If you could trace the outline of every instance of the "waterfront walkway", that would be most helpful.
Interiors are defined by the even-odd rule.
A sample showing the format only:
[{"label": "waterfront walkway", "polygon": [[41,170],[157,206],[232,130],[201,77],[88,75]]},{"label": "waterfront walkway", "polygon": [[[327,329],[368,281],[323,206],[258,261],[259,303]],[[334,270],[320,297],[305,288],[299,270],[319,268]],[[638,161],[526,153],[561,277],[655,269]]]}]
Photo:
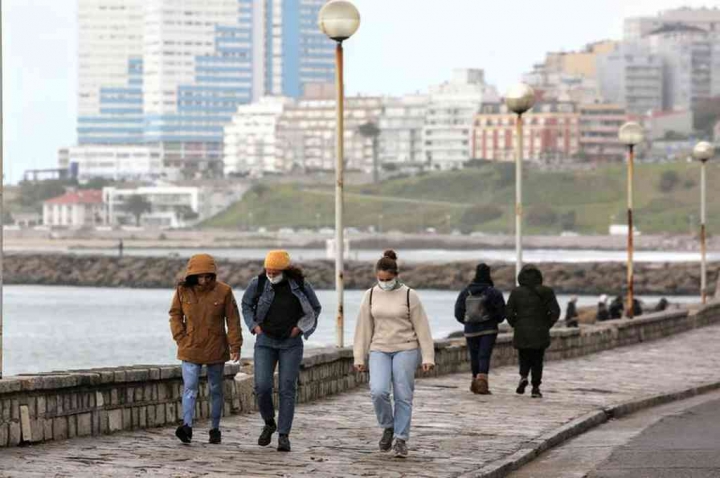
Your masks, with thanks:
[{"label": "waterfront walkway", "polygon": [[401,460],[377,451],[379,435],[367,389],[362,389],[298,407],[292,439],[293,453],[280,454],[272,447],[260,448],[255,444],[262,425],[257,414],[227,417],[222,423],[223,445],[207,445],[207,424],[202,423],[195,426],[195,442],[190,446],[181,445],[173,436],[174,427],[71,440],[28,447],[0,450],[0,477],[160,476],[165,477],[230,476],[303,476],[326,477],[349,476],[422,477],[469,476],[491,463],[509,456],[527,444],[587,413],[634,399],[720,381],[720,326],[711,326],[662,340],[565,361],[546,363],[545,399],[539,400],[513,394],[518,376],[514,367],[497,368],[491,375],[492,396],[482,397],[470,394],[468,374],[458,374],[418,381],[409,459]]}]

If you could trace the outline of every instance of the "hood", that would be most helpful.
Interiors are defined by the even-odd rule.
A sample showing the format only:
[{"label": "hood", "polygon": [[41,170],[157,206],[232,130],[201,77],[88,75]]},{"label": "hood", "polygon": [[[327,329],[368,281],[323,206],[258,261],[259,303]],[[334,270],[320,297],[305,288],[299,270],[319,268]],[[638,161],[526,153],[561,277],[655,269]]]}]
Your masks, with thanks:
[{"label": "hood", "polygon": [[190,276],[202,274],[217,274],[217,267],[214,258],[207,254],[199,254],[193,256],[189,259],[185,276],[186,279]]},{"label": "hood", "polygon": [[535,287],[539,286],[543,284],[543,277],[539,269],[535,265],[529,264],[523,267],[520,272],[518,276],[518,281],[519,285],[524,286],[531,287]]}]

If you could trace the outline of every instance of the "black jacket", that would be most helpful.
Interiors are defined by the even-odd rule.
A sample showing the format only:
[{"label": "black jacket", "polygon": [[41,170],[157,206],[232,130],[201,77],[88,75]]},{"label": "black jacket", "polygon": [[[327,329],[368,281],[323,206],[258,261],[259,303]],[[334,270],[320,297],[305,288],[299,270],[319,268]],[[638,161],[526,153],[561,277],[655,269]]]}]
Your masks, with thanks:
[{"label": "black jacket", "polygon": [[519,285],[511,292],[506,309],[506,317],[509,323],[514,329],[514,335],[513,344],[516,349],[546,349],[550,344],[550,330],[560,317],[560,308],[554,292],[551,288],[542,285],[543,279],[541,272],[533,265],[525,265],[518,276]]},{"label": "black jacket", "polygon": [[[498,325],[505,320],[505,302],[502,293],[489,284],[472,282],[460,292],[455,305],[455,316],[456,320],[464,325],[464,330],[465,334],[472,334],[489,331],[498,331]],[[493,320],[478,324],[465,324],[466,299],[471,291],[473,295],[487,294],[487,305],[490,313]]]}]

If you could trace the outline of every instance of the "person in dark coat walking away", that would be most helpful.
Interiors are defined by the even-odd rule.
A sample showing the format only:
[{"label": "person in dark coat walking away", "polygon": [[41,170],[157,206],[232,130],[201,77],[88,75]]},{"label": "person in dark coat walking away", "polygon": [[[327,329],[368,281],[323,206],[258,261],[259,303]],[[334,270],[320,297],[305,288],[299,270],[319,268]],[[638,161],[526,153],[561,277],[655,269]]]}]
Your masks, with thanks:
[{"label": "person in dark coat walking away", "polygon": [[523,267],[518,276],[519,286],[513,289],[508,300],[505,314],[508,322],[514,329],[513,343],[519,354],[520,381],[516,392],[523,395],[528,384],[528,377],[532,371],[532,398],[542,398],[540,387],[542,380],[543,365],[545,350],[550,346],[550,330],[560,317],[560,308],[553,290],[543,285],[543,276],[536,266],[527,264]]},{"label": "person in dark coat walking away", "polygon": [[607,304],[608,297],[604,294],[600,296],[597,308],[596,321],[599,322],[610,320],[610,313],[608,309]]},{"label": "person in dark coat walking away", "polygon": [[618,319],[622,318],[624,310],[624,305],[622,296],[617,296],[610,305],[609,310],[610,316],[612,320]]},{"label": "person in dark coat walking away", "polygon": [[472,379],[470,390],[476,394],[490,395],[488,376],[492,352],[499,332],[498,325],[504,320],[505,302],[502,293],[495,288],[492,280],[490,267],[483,262],[477,266],[474,280],[460,292],[455,305],[455,319],[464,325],[464,330],[471,363]]},{"label": "person in dark coat walking away", "polygon": [[579,327],[579,323],[578,319],[579,315],[577,311],[577,303],[578,297],[573,295],[568,303],[566,310],[565,319],[565,323],[566,327]]}]

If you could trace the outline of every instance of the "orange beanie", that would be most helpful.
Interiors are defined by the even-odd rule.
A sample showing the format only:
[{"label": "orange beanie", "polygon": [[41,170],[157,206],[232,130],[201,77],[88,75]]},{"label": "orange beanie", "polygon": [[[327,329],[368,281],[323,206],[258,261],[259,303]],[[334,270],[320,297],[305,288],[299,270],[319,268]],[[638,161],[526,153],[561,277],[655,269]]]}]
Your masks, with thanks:
[{"label": "orange beanie", "polygon": [[290,257],[287,251],[283,250],[276,250],[268,252],[264,264],[265,269],[278,270],[286,270],[290,265]]}]

